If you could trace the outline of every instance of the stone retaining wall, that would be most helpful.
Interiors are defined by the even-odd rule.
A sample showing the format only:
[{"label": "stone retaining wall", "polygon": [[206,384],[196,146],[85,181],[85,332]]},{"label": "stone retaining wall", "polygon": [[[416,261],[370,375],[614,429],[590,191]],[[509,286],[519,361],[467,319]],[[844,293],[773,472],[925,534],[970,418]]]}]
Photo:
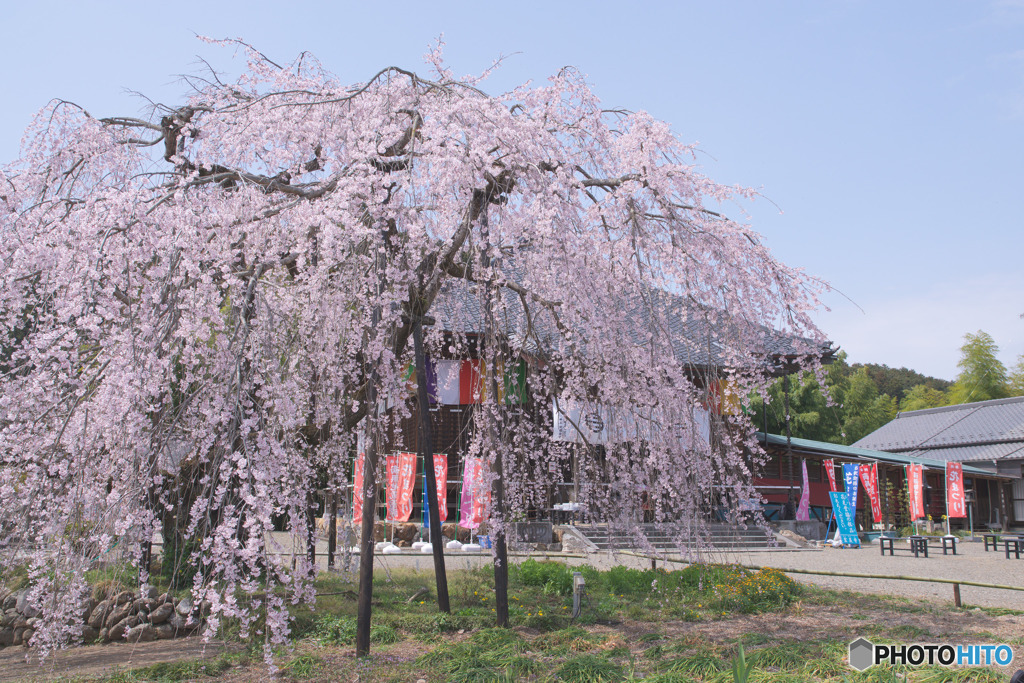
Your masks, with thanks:
[{"label": "stone retaining wall", "polygon": [[[117,641],[140,642],[173,638],[192,634],[200,628],[204,616],[209,613],[210,605],[204,601],[196,606],[188,596],[177,599],[167,594],[158,595],[154,588],[145,596],[129,591],[124,591],[100,601],[90,597],[83,600],[80,610],[82,617],[84,643]],[[0,604],[0,647],[20,645],[28,646],[41,617],[40,610],[29,604],[27,598],[28,590],[23,590],[6,596]]]}]

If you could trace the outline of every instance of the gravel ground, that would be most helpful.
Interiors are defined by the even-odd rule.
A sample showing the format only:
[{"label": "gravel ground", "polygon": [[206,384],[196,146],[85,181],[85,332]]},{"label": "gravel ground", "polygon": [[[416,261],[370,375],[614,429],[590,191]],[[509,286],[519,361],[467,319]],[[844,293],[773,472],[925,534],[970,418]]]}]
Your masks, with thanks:
[{"label": "gravel ground", "polygon": [[[984,551],[982,542],[964,542],[958,544],[958,554],[944,556],[940,549],[930,549],[930,556],[914,558],[905,545],[892,556],[881,556],[877,544],[868,544],[859,549],[787,549],[707,554],[707,561],[736,563],[752,566],[768,566],[776,568],[958,580],[1021,587],[1020,591],[985,588],[961,585],[961,600],[964,605],[1008,608],[1024,611],[1024,559],[1006,559],[1003,552]],[[835,589],[903,596],[910,599],[926,599],[952,603],[954,590],[951,584],[889,579],[874,579],[790,574],[798,581]],[[626,554],[593,553],[583,557],[567,557],[562,554],[537,552],[530,555],[516,554],[512,561],[521,561],[529,556],[563,561],[569,564],[588,564],[604,570],[618,564],[637,567],[650,567],[650,560]],[[407,551],[401,555],[376,555],[378,569],[407,568],[417,571],[432,572],[432,556]],[[468,569],[492,561],[489,554],[469,555],[453,552],[446,554],[446,566],[451,569]],[[318,560],[322,568],[326,568],[326,544],[318,544]],[[356,570],[358,556],[350,558],[350,569]],[[669,562],[667,566],[682,566]]]},{"label": "gravel ground", "polygon": [[[958,544],[958,555],[943,555],[941,551],[930,548],[929,558],[914,557],[906,545],[893,556],[881,556],[877,544],[868,544],[859,549],[837,549],[805,550],[793,552],[752,552],[729,555],[727,561],[786,569],[796,569],[946,579],[1021,587],[1020,591],[974,587],[961,585],[960,591],[963,604],[1024,610],[1024,559],[1006,559],[1002,550],[984,552],[982,542],[963,542]],[[833,577],[792,574],[795,579],[829,588],[930,599],[946,602],[953,602],[953,585],[912,581]]]}]

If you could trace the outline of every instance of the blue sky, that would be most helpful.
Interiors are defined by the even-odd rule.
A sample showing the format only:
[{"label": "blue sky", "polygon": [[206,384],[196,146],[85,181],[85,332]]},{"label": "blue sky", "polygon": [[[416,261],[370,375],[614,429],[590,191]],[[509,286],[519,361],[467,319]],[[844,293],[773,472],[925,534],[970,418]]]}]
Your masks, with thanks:
[{"label": "blue sky", "polygon": [[306,49],[344,82],[360,81],[389,64],[420,69],[427,46],[443,33],[448,61],[457,73],[479,73],[500,55],[508,59],[485,87],[494,93],[528,80],[540,81],[567,64],[580,68],[607,105],[648,111],[672,124],[680,140],[700,143],[699,162],[712,179],[757,188],[765,198],[732,209],[732,216],[747,219],[781,259],[828,281],[843,294],[830,295],[818,323],[857,362],[877,362],[953,379],[964,333],[984,329],[994,337],[1008,366],[1024,351],[1024,103],[1024,0],[880,2],[557,2],[473,3],[453,2],[157,3],[45,2],[8,4],[0,30],[0,47],[5,55],[4,106],[0,108],[0,162],[17,157],[20,135],[33,113],[54,97],[75,101],[96,115],[138,114],[145,105],[130,90],[172,104],[186,89],[175,75],[197,71],[200,56],[222,71],[235,70],[230,51],[199,43],[194,35],[244,38],[276,61],[287,62]]}]

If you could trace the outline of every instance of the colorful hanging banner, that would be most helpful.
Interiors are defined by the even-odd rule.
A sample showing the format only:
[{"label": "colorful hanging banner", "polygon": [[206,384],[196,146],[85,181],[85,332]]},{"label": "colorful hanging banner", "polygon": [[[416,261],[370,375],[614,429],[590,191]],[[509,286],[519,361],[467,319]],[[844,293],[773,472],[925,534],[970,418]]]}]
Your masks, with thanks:
[{"label": "colorful hanging banner", "polygon": [[859,471],[859,466],[856,464],[843,464],[843,471],[846,490],[846,495],[849,501],[850,509],[854,515],[856,514],[858,493]]},{"label": "colorful hanging banner", "polygon": [[911,522],[925,517],[923,497],[923,466],[919,464],[906,465],[908,484],[908,499],[910,516]]},{"label": "colorful hanging banner", "polygon": [[860,547],[860,540],[856,530],[854,521],[853,510],[849,505],[849,499],[841,492],[830,492],[829,496],[832,503],[833,515],[836,521],[838,534],[843,545]]},{"label": "colorful hanging banner", "polygon": [[802,474],[803,484],[799,504],[796,513],[796,521],[809,521],[809,501],[810,493],[809,480],[806,459],[802,459]]},{"label": "colorful hanging banner", "polygon": [[461,361],[459,381],[459,404],[471,404],[482,403],[486,401],[485,374],[485,365],[479,358]]},{"label": "colorful hanging banner", "polygon": [[[435,453],[433,457],[434,459],[434,470],[440,520],[443,523],[447,520],[447,455],[443,453]],[[430,527],[428,508],[428,501],[425,492],[422,503],[423,522],[424,526]],[[424,471],[424,477],[423,492],[427,491],[426,471]]]},{"label": "colorful hanging banner", "polygon": [[487,507],[490,497],[490,492],[481,490],[484,485],[482,479],[482,461],[478,458],[467,458],[464,467],[462,491],[460,506],[460,520],[459,525],[468,529],[476,529],[486,518]]},{"label": "colorful hanging banner", "polygon": [[870,503],[873,522],[879,524],[882,520],[882,516],[877,469],[877,462],[870,465],[866,464],[860,465],[860,479]]},{"label": "colorful hanging banner", "polygon": [[499,386],[499,401],[507,405],[514,405],[526,403],[526,363],[520,359],[507,364],[502,361],[498,363],[504,379]]},{"label": "colorful hanging banner", "polygon": [[[476,404],[486,401],[488,391],[485,364],[481,359],[450,360],[433,360],[427,357],[427,372],[428,394],[432,403],[446,405]],[[498,401],[509,405],[525,403],[527,398],[526,373],[526,363],[520,359],[505,365],[504,361],[499,361],[499,370],[503,379],[498,386]],[[407,368],[407,379],[412,371]]]},{"label": "colorful hanging banner", "polygon": [[364,495],[363,487],[365,454],[360,452],[357,457],[354,464],[353,503],[353,520],[355,524],[361,524]]},{"label": "colorful hanging banner", "polygon": [[397,505],[394,520],[404,522],[410,519],[413,508],[412,499],[416,481],[417,457],[415,453],[402,452],[398,454]]},{"label": "colorful hanging banner", "polygon": [[830,492],[834,492],[838,491],[835,475],[835,464],[833,459],[823,459],[822,465],[826,472],[829,482]]},{"label": "colorful hanging banner", "polygon": [[434,389],[430,392],[428,383],[428,393],[435,397],[437,403],[445,405],[458,405],[460,401],[460,378],[462,361],[456,360],[439,360],[430,364],[434,367]]},{"label": "colorful hanging banner", "polygon": [[717,415],[737,415],[743,410],[738,394],[733,390],[730,380],[711,380],[707,385],[705,398],[702,405],[711,413]]},{"label": "colorful hanging banner", "polygon": [[385,459],[386,461],[386,485],[385,489],[386,507],[386,520],[391,521],[396,519],[398,498],[398,455],[388,454]]},{"label": "colorful hanging banner", "polygon": [[958,462],[946,462],[946,495],[947,517],[952,518],[962,518],[967,516],[963,481],[962,464]]}]

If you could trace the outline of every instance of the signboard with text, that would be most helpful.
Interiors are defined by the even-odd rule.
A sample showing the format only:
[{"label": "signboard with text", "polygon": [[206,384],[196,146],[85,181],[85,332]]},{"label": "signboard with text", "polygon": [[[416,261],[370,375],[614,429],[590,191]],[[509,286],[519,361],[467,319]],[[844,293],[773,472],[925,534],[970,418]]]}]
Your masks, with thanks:
[{"label": "signboard with text", "polygon": [[962,464],[958,462],[946,462],[946,488],[947,516],[950,518],[962,518],[967,516],[966,509],[963,480]]},{"label": "signboard with text", "polygon": [[853,511],[849,504],[848,498],[841,492],[830,492],[829,495],[832,503],[833,515],[835,519],[842,544],[859,547],[860,545],[860,540],[856,530],[853,515]]}]

